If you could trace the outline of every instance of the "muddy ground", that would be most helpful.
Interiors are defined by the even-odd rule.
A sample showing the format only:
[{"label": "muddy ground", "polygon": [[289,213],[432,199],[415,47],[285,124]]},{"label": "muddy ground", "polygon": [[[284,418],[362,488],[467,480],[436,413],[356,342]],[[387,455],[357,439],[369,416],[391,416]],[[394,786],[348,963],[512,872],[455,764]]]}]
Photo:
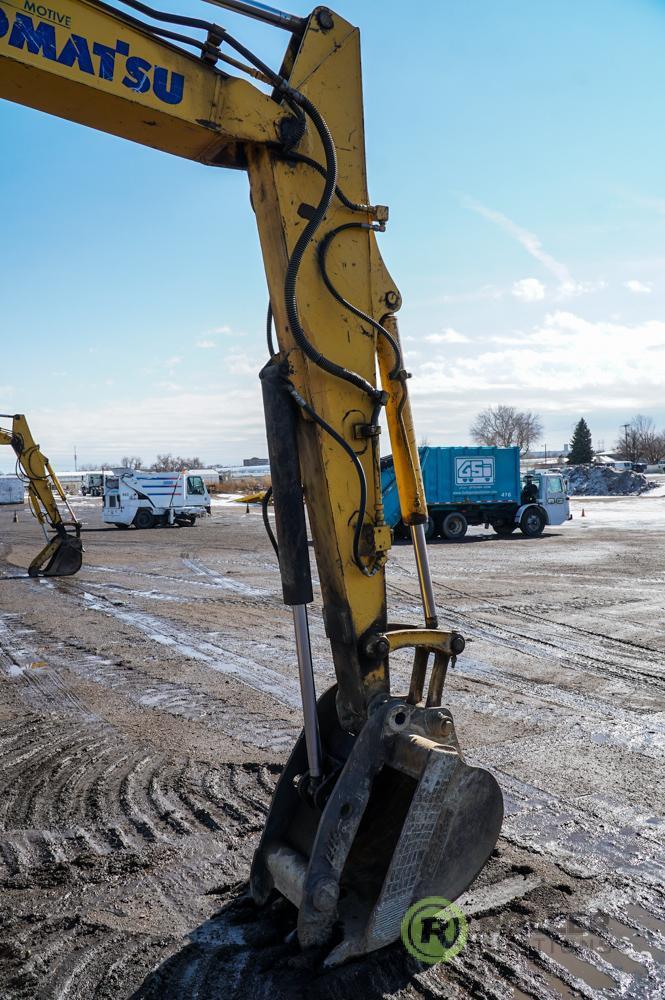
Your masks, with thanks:
[{"label": "muddy ground", "polygon": [[[284,942],[294,916],[287,905],[257,915],[243,896],[250,862],[277,775],[301,726],[290,612],[281,605],[277,567],[257,512],[217,505],[210,520],[193,528],[122,532],[100,525],[100,500],[74,502],[87,527],[85,568],[71,580],[32,581],[24,573],[41,537],[27,510],[0,509],[0,997],[125,1000],[392,997],[398,998],[653,997],[665,995],[665,820],[665,496],[574,501],[575,521],[534,541],[473,529],[462,543],[433,542],[430,553],[442,621],[471,639],[447,685],[448,699],[468,760],[492,768],[503,788],[507,814],[497,852],[463,903],[471,921],[466,949],[448,965],[425,968],[407,957],[400,945],[336,971],[322,973]],[[420,621],[417,583],[410,546],[396,546],[388,575],[392,620]],[[318,604],[311,617],[319,689],[332,681]],[[407,662],[394,668],[396,686],[406,685]]]}]

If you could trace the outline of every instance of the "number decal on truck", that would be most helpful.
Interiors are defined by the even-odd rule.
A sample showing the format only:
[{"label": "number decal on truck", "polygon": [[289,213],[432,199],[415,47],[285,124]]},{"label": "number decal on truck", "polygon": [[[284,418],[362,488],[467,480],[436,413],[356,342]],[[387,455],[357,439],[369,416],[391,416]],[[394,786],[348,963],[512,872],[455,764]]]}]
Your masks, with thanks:
[{"label": "number decal on truck", "polygon": [[495,481],[495,457],[460,457],[455,459],[455,485],[492,485]]}]

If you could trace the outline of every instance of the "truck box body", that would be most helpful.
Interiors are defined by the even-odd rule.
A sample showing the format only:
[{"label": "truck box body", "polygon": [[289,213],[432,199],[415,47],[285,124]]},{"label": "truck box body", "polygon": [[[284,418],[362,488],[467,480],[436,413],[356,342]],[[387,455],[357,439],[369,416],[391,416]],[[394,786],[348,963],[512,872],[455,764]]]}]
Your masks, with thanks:
[{"label": "truck box body", "polygon": [[[464,537],[468,525],[491,527],[500,535],[511,534],[518,526],[527,537],[537,537],[547,525],[559,525],[570,518],[566,481],[561,474],[540,471],[528,472],[523,484],[520,466],[520,449],[516,447],[424,447],[419,450],[429,517],[425,532],[428,539],[440,536],[453,540]],[[402,522],[398,493],[392,458],[381,459],[384,514],[386,523],[395,530],[397,537],[405,537],[406,529]]]},{"label": "truck box body", "polygon": [[[520,448],[474,447],[421,447],[419,451],[428,506],[467,504],[519,504],[521,491]],[[385,520],[389,525],[395,526],[400,518],[399,500],[393,466],[384,460],[385,467],[382,471],[382,484]]]},{"label": "truck box body", "polygon": [[18,477],[12,476],[0,476],[0,504],[10,504],[23,503],[25,495],[25,485]]}]

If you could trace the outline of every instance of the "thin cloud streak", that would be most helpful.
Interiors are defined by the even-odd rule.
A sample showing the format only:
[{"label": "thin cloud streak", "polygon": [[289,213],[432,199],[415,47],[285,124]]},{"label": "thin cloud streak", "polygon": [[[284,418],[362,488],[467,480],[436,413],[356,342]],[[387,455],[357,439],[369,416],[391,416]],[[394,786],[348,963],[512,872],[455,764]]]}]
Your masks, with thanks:
[{"label": "thin cloud streak", "polygon": [[521,245],[533,258],[537,260],[562,284],[575,284],[567,266],[545,251],[540,240],[536,235],[525,229],[503,214],[482,204],[473,198],[465,197],[463,202],[473,211],[492,222],[506,232]]}]

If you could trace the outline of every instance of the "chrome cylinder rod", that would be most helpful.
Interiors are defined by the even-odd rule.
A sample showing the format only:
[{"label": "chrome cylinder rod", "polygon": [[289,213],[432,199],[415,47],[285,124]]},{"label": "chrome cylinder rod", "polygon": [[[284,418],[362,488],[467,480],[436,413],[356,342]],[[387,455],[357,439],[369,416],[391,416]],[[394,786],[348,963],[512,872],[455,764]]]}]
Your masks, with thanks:
[{"label": "chrome cylinder rod", "polygon": [[319,732],[310,638],[306,605],[293,605],[293,612],[304,723],[304,731],[310,777],[316,779],[322,776],[320,737]]},{"label": "chrome cylinder rod", "polygon": [[411,532],[422,601],[427,628],[438,628],[438,620],[428,556],[427,542],[425,535],[425,528],[423,524],[411,526]]},{"label": "chrome cylinder rod", "polygon": [[302,32],[306,23],[307,19],[298,17],[254,0],[205,0],[213,5],[221,7],[293,32]]}]

